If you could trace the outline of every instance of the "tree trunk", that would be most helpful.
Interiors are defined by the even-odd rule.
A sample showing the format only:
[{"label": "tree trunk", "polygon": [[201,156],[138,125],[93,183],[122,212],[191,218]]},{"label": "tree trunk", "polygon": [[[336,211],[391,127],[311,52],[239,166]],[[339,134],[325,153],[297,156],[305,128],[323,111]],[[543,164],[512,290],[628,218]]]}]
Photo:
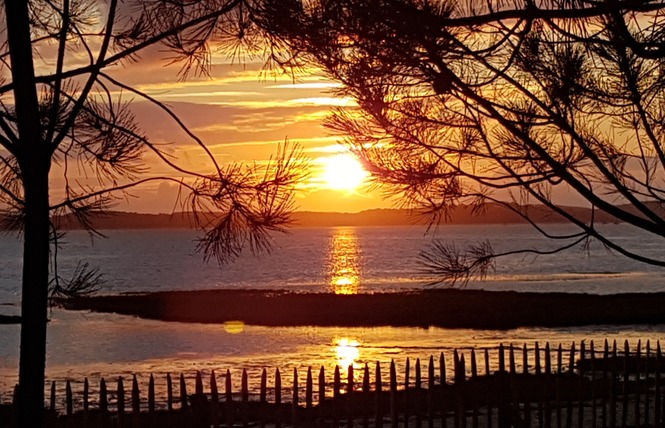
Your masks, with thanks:
[{"label": "tree trunk", "polygon": [[22,289],[22,317],[20,342],[18,416],[19,427],[38,427],[42,425],[44,398],[47,320],[48,300],[49,261],[49,218],[48,195],[48,168],[46,172],[38,170],[24,172],[25,200],[24,241]]},{"label": "tree trunk", "polygon": [[24,189],[24,240],[20,352],[19,367],[18,413],[18,426],[39,428],[43,423],[46,338],[46,330],[48,303],[49,259],[49,175],[51,150],[43,140],[32,53],[28,0],[4,1],[7,27],[7,41],[9,48],[18,133],[18,141],[12,147],[20,168]]}]

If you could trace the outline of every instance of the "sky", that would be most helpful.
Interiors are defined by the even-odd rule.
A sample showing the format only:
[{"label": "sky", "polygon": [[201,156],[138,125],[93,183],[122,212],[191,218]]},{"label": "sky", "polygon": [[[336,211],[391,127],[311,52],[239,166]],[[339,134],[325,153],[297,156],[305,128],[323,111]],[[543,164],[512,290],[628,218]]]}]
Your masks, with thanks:
[{"label": "sky", "polygon": [[[330,113],[332,107],[355,107],[354,100],[334,96],[339,83],[324,79],[317,69],[301,73],[295,78],[265,68],[264,59],[247,57],[235,61],[219,53],[211,52],[208,75],[191,74],[183,81],[180,64],[169,65],[169,53],[160,45],[140,51],[140,57],[105,68],[104,72],[121,82],[167,105],[190,130],[205,144],[219,164],[254,163],[262,164],[277,153],[278,146],[286,141],[301,147],[308,159],[311,169],[309,178],[300,187],[295,197],[296,209],[302,211],[356,212],[369,209],[399,206],[399,201],[384,199],[385,191],[368,186],[368,175],[353,157],[339,142],[344,136],[334,134],[323,126],[323,121]],[[211,162],[206,153],[162,110],[130,92],[112,88],[116,99],[129,103],[142,132],[181,166],[191,171],[212,172]],[[135,188],[113,208],[118,210],[153,213],[167,213],[184,209],[177,203],[179,188],[174,182],[151,183]],[[38,74],[52,74],[57,44],[40,44],[36,64]],[[168,176],[178,179],[183,178],[158,160],[156,156],[149,154],[144,158],[147,169],[140,178]],[[74,45],[65,52],[66,70],[89,65],[86,52]],[[63,167],[52,169],[52,202],[64,193]],[[95,186],[94,173],[67,170],[69,178],[84,186]],[[567,193],[557,198],[568,204],[576,204]]]},{"label": "sky", "polygon": [[[338,84],[327,80],[315,71],[293,78],[264,70],[264,63],[259,60],[233,64],[228,58],[214,57],[208,76],[191,75],[184,81],[178,77],[179,66],[166,66],[166,62],[157,52],[135,64],[110,70],[109,74],[168,105],[179,117],[207,146],[221,163],[236,162],[248,163],[265,161],[276,153],[278,145],[287,141],[300,145],[309,160],[311,171],[309,180],[302,185],[296,196],[297,209],[303,211],[357,212],[362,210],[395,206],[393,201],[384,200],[381,190],[369,189],[367,174],[348,151],[338,141],[342,138],[323,127],[322,122],[333,106],[354,106],[353,100],[335,97],[332,92]],[[177,158],[184,166],[197,170],[204,170],[211,164],[205,155],[174,121],[150,104],[126,93],[121,96],[130,102],[138,123],[154,143],[163,144],[162,148]],[[131,191],[133,196],[120,202],[115,209],[140,212],[172,212],[178,191],[175,184],[162,183]],[[158,175],[169,172],[153,160],[146,158],[151,168],[149,174]]]}]

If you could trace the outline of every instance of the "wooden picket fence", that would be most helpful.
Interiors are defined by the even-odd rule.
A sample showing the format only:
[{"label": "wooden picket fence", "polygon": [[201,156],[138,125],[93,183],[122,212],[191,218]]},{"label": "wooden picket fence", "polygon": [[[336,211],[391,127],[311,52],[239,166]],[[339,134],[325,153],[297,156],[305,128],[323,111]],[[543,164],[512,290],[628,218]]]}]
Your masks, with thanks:
[{"label": "wooden picket fence", "polygon": [[[247,370],[241,370],[240,391],[234,391],[231,370],[226,370],[223,391],[219,391],[215,371],[210,373],[208,390],[204,388],[203,375],[197,373],[192,394],[183,375],[179,376],[178,395],[174,394],[174,382],[170,375],[166,376],[166,397],[157,403],[154,377],[150,375],[146,396],[140,391],[138,379],[134,375],[128,392],[121,377],[112,389],[102,377],[94,398],[86,377],[81,394],[74,394],[70,381],[66,381],[64,403],[58,402],[55,381],[51,386],[48,425],[54,427],[188,427],[343,426],[382,427],[415,426],[464,428],[469,427],[610,427],[665,426],[665,401],[663,394],[665,365],[659,341],[653,350],[650,342],[640,343],[631,351],[627,340],[621,350],[606,341],[603,348],[596,349],[592,341],[588,347],[583,342],[564,350],[560,345],[555,349],[537,344],[532,348],[499,345],[498,349],[471,350],[455,350],[448,357],[443,353],[423,364],[418,358],[413,366],[408,358],[399,381],[395,361],[388,364],[388,374],[378,361],[372,368],[367,363],[358,370],[350,366],[342,373],[338,366],[334,370],[332,382],[328,382],[324,368],[319,368],[316,383],[311,366],[304,372],[293,369],[290,388],[283,388],[283,377],[279,369],[275,370],[271,389],[267,369],[262,371],[257,395],[251,397]],[[4,424],[0,419],[0,427],[12,425],[11,421]],[[447,371],[446,361],[453,362]]]}]

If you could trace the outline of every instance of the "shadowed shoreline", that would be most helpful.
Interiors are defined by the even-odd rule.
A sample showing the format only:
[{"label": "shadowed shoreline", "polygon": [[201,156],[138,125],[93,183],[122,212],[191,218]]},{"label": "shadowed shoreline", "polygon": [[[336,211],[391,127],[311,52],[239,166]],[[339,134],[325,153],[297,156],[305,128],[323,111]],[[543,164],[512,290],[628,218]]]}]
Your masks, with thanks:
[{"label": "shadowed shoreline", "polygon": [[338,295],[330,293],[295,293],[280,291],[248,290],[217,290],[177,291],[90,297],[59,302],[64,309],[115,313],[166,321],[208,323],[221,323],[238,320],[250,325],[277,326],[384,326],[506,329],[531,326],[556,327],[602,324],[654,324],[665,323],[665,293],[639,293],[604,295],[553,293],[531,293],[447,289],[399,293],[386,293],[347,295]]}]

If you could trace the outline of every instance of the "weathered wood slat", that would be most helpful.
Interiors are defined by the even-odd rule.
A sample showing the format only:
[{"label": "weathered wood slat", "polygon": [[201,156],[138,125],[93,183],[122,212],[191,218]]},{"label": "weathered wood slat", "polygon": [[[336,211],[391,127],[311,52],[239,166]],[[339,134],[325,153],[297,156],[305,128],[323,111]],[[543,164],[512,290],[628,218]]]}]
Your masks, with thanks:
[{"label": "weathered wood slat", "polygon": [[656,345],[655,373],[654,374],[655,380],[654,407],[654,418],[656,427],[662,427],[662,423],[661,402],[662,398],[661,393],[661,375],[662,353],[660,344],[659,340]]},{"label": "weathered wood slat", "polygon": [[56,382],[52,380],[51,384],[50,393],[49,408],[51,412],[56,412]]},{"label": "weathered wood slat", "polygon": [[154,377],[151,373],[149,378],[148,393],[148,412],[150,413],[154,413],[156,409],[155,385]]},{"label": "weathered wood slat", "polygon": [[293,378],[292,395],[291,406],[292,410],[291,415],[291,426],[298,426],[298,396],[299,392],[298,385],[298,373],[297,368],[293,368]]},{"label": "weathered wood slat", "polygon": [[73,413],[73,395],[71,386],[71,382],[68,378],[66,381],[66,415],[70,417]]},{"label": "weathered wood slat", "polygon": [[282,395],[281,386],[282,382],[281,381],[281,377],[279,369],[276,369],[275,374],[275,416],[274,414],[275,420],[275,426],[280,428],[281,424],[281,415],[279,410],[281,403],[281,393]]},{"label": "weathered wood slat", "polygon": [[434,360],[433,356],[430,356],[428,367],[428,372],[427,395],[427,416],[428,428],[434,428],[434,416],[435,412],[433,395],[434,387],[435,387],[434,378],[435,369],[434,364]]},{"label": "weathered wood slat", "polygon": [[313,406],[313,381],[312,368],[308,366],[306,381],[305,390],[306,388],[305,397],[305,407],[307,410],[306,422],[308,426],[311,426],[313,422],[311,410]]},{"label": "weathered wood slat", "polygon": [[[219,408],[219,394],[215,371],[212,369],[210,376],[210,390],[211,412],[211,420],[213,428],[219,428]],[[264,390],[263,378],[262,380],[261,389]]]},{"label": "weathered wood slat", "polygon": [[389,387],[390,393],[390,408],[391,425],[393,428],[397,428],[399,421],[399,415],[397,405],[397,381],[396,366],[394,360],[392,360],[390,366],[390,383]]},{"label": "weathered wood slat", "polygon": [[633,371],[635,376],[635,388],[634,411],[634,426],[640,426],[641,416],[641,398],[640,394],[641,384],[641,340],[638,340],[635,351],[634,356],[635,354],[635,370]]},{"label": "weathered wood slat", "polygon": [[235,419],[234,414],[235,411],[233,401],[233,392],[232,377],[230,369],[227,369],[225,377],[225,407],[226,419],[227,427],[232,428],[234,424]]},{"label": "weathered wood slat", "polygon": [[[527,428],[531,426],[531,415],[530,394],[526,394],[524,397],[523,411],[524,415],[524,424]],[[522,368],[524,377],[527,378],[529,374],[528,347],[524,343],[522,350]]]},{"label": "weathered wood slat", "polygon": [[84,380],[82,402],[83,406],[83,410],[86,414],[89,410],[89,382],[87,376]]},{"label": "weathered wood slat", "polygon": [[347,404],[347,424],[349,427],[353,427],[353,422],[354,414],[353,416],[354,382],[354,369],[352,364],[347,367],[347,398],[346,396]]},{"label": "weathered wood slat", "polygon": [[336,365],[334,370],[333,379],[333,397],[331,409],[332,417],[332,422],[333,428],[337,428],[339,423],[340,412],[339,405],[341,390],[341,377],[340,373],[339,366]]},{"label": "weathered wood slat", "polygon": [[104,414],[108,411],[108,396],[106,384],[104,378],[101,378],[100,381],[100,400],[99,398],[100,411],[103,415]]},{"label": "weathered wood slat", "polygon": [[141,410],[140,407],[140,393],[139,389],[138,382],[136,375],[134,373],[132,381],[131,399],[132,407],[132,413],[139,414]]},{"label": "weathered wood slat", "polygon": [[381,369],[380,364],[377,360],[375,371],[375,427],[383,427],[383,417],[382,394],[382,386]]},{"label": "weathered wood slat", "polygon": [[117,407],[118,419],[122,419],[125,412],[125,400],[124,383],[122,377],[119,377],[117,383],[117,392],[116,396],[117,400]]},{"label": "weathered wood slat", "polygon": [[[249,396],[248,373],[244,367],[241,376],[241,415],[243,427],[247,427],[249,424],[249,411],[248,406],[249,400]],[[294,378],[294,382],[296,382],[298,378]],[[297,406],[297,400],[294,405]]]},{"label": "weathered wood slat", "polygon": [[322,420],[324,418],[323,409],[324,404],[325,400],[325,370],[322,365],[319,372],[318,381],[318,392],[319,416]]},{"label": "weathered wood slat", "polygon": [[363,374],[363,387],[362,385],[363,397],[362,416],[363,420],[362,423],[364,428],[369,428],[369,411],[370,403],[369,399],[370,391],[370,372],[368,363],[365,363]]},{"label": "weathered wood slat", "polygon": [[186,411],[188,407],[187,391],[186,384],[184,376],[185,375],[181,373],[179,382],[180,400],[180,407],[182,411]]},{"label": "weathered wood slat", "polygon": [[628,382],[630,375],[630,361],[629,344],[627,340],[624,343],[624,358],[623,377],[624,381],[623,383],[622,406],[622,420],[621,418],[622,427],[626,427],[628,422],[628,407],[629,403],[628,398]]},{"label": "weathered wood slat", "polygon": [[643,387],[644,395],[644,425],[649,426],[651,422],[650,403],[651,399],[650,394],[650,389],[649,382],[651,371],[651,366],[650,362],[652,357],[651,354],[651,344],[649,340],[647,340],[645,352],[645,361],[644,370],[645,378]]},{"label": "weathered wood slat", "polygon": [[172,411],[173,409],[173,385],[172,378],[170,373],[167,373],[166,377],[167,387],[167,407],[168,411]]}]

